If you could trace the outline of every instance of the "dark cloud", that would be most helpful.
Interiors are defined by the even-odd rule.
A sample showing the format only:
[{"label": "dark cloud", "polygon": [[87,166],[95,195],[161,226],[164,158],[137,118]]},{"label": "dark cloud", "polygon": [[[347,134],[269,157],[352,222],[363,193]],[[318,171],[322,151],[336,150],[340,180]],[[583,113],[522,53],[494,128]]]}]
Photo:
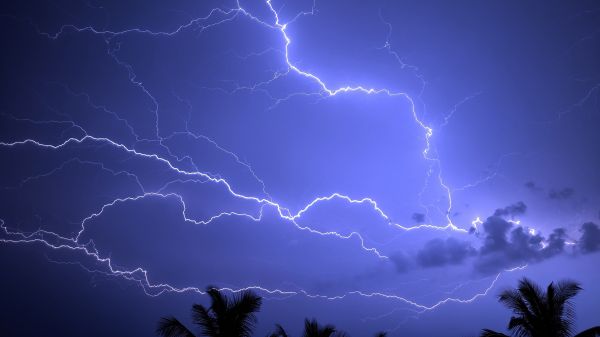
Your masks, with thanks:
[{"label": "dark cloud", "polygon": [[413,213],[412,215],[412,219],[417,223],[424,223],[425,221],[425,214],[421,213]]},{"label": "dark cloud", "polygon": [[575,194],[575,190],[573,188],[567,187],[568,188],[564,188],[557,190],[553,189],[548,192],[548,196],[550,199],[559,200],[565,200],[570,198]]},{"label": "dark cloud", "polygon": [[524,186],[527,188],[532,191],[538,192],[543,190],[543,188],[539,186],[534,182],[533,181],[529,181],[524,184]]},{"label": "dark cloud", "polygon": [[[480,250],[482,254],[503,250],[508,246],[507,235],[506,235],[508,231],[513,225],[502,218],[497,216],[492,216],[487,219],[482,225],[485,235],[484,239],[484,243]],[[498,210],[495,212],[498,213]]]},{"label": "dark cloud", "polygon": [[417,253],[416,260],[419,265],[423,267],[431,267],[442,266],[452,264],[458,264],[463,262],[467,257],[475,255],[476,251],[468,242],[458,240],[453,238],[449,238],[445,240],[441,239],[435,239],[426,243],[424,248]]},{"label": "dark cloud", "polygon": [[393,262],[396,269],[399,273],[403,273],[408,271],[410,268],[412,264],[412,260],[409,256],[402,252],[398,252],[389,257],[392,262]]},{"label": "dark cloud", "polygon": [[[461,240],[453,238],[429,240],[416,254],[399,253],[391,257],[398,271],[405,272],[413,268],[427,268],[461,264],[467,260],[471,260],[476,271],[487,274],[522,265],[542,261],[565,252],[567,235],[565,228],[556,228],[546,237],[537,231],[514,223],[506,219],[506,216],[512,216],[525,213],[527,206],[521,201],[503,208],[498,209],[480,225],[472,227],[469,232],[482,241],[480,246],[475,245],[469,240]],[[582,225],[581,229],[582,235],[576,246],[579,251],[586,253],[600,251],[600,227],[594,223],[589,222]]]},{"label": "dark cloud", "polygon": [[[562,228],[555,229],[547,238],[533,230],[512,223],[500,216],[495,215],[487,218],[479,227],[480,233],[474,227],[472,233],[482,240],[482,245],[477,248],[469,241],[452,238],[444,239],[434,239],[428,242],[413,256],[399,254],[392,257],[398,271],[404,272],[413,267],[426,268],[460,264],[471,257],[476,271],[487,274],[499,272],[504,269],[510,268],[528,263],[538,262],[562,253],[565,249],[566,231]],[[586,225],[584,235],[587,238],[585,252],[600,249],[600,229],[596,226]],[[524,205],[516,204],[495,212],[499,214],[515,214],[525,209]]]},{"label": "dark cloud", "polygon": [[592,222],[587,222],[582,225],[580,231],[583,233],[578,243],[579,250],[584,253],[589,253],[594,252],[600,250],[600,229],[598,225]]},{"label": "dark cloud", "polygon": [[497,216],[491,216],[482,225],[484,232],[484,245],[480,248],[478,258],[475,264],[475,268],[479,271],[484,273],[495,272],[521,264],[534,262],[538,262],[545,259],[564,252],[566,234],[565,230],[561,228],[556,229],[549,235],[547,239],[534,231],[531,231],[521,226],[516,226],[502,218]]},{"label": "dark cloud", "polygon": [[506,253],[510,260],[517,262],[521,261],[526,262],[537,260],[541,258],[544,247],[542,243],[545,239],[539,234],[533,234],[527,231],[523,227],[519,226],[513,229],[510,233],[510,243]]},{"label": "dark cloud", "polygon": [[520,201],[516,203],[508,206],[504,208],[500,208],[495,211],[494,216],[513,216],[525,214],[527,207],[522,201]]},{"label": "dark cloud", "polygon": [[549,236],[547,241],[548,245],[547,247],[543,249],[542,254],[547,258],[562,253],[564,250],[565,245],[566,233],[565,229],[561,228],[557,228]]}]

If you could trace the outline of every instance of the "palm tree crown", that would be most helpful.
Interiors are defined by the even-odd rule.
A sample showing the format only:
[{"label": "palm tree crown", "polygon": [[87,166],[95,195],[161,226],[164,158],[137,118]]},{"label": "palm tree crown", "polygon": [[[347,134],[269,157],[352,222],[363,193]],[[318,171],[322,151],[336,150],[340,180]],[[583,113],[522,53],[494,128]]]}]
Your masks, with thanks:
[{"label": "palm tree crown", "polygon": [[327,324],[329,325],[322,326],[314,319],[311,320],[305,319],[305,327],[303,337],[328,337],[332,336],[336,333],[336,329],[333,325]]},{"label": "palm tree crown", "polygon": [[[348,336],[343,332],[336,330],[335,326],[329,324],[324,326],[320,325],[315,319],[310,320],[305,318],[303,337],[343,337]],[[276,330],[268,337],[288,337],[288,335],[281,325],[276,324]]]},{"label": "palm tree crown", "polygon": [[[567,337],[572,336],[574,313],[570,300],[582,289],[577,282],[569,281],[561,281],[556,284],[550,283],[545,292],[537,285],[528,279],[524,277],[519,283],[518,288],[503,291],[499,296],[499,301],[512,310],[513,314],[507,327],[513,336],[524,337]],[[484,328],[481,337],[507,336],[507,335]],[[600,329],[596,327],[585,331],[577,337],[594,336]]]},{"label": "palm tree crown", "polygon": [[[208,309],[199,304],[194,304],[192,308],[192,321],[201,328],[202,335],[213,337],[250,337],[256,323],[256,318],[255,313],[259,311],[262,301],[262,299],[251,291],[246,291],[238,293],[229,298],[225,297],[216,287],[207,287],[207,293],[211,300],[211,305]],[[174,317],[164,317],[159,322],[157,330],[157,334],[164,337],[191,337],[195,336],[189,329]]]}]

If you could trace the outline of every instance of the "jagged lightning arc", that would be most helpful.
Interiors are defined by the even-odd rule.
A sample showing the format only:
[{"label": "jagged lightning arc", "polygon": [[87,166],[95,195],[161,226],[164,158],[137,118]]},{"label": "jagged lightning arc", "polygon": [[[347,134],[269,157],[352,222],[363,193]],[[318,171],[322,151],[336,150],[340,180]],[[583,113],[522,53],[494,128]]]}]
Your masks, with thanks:
[{"label": "jagged lightning arc", "polygon": [[[117,54],[119,46],[109,49],[109,55],[127,71],[130,82],[141,90],[152,100],[154,107],[156,140],[172,158],[167,158],[154,153],[143,152],[108,138],[93,135],[73,121],[29,121],[48,123],[68,123],[84,133],[81,137],[71,137],[58,144],[51,144],[32,139],[28,139],[11,142],[0,142],[1,147],[33,146],[51,150],[59,150],[72,144],[80,144],[84,142],[102,143],[135,156],[159,162],[173,172],[187,179],[213,183],[223,187],[232,197],[253,202],[259,207],[256,214],[232,212],[223,212],[204,219],[192,219],[186,213],[187,207],[184,199],[180,194],[163,192],[169,183],[156,191],[147,191],[134,173],[123,171],[109,171],[114,174],[124,174],[137,181],[141,192],[132,196],[115,199],[104,205],[81,221],[79,231],[75,237],[65,237],[53,232],[41,229],[32,233],[25,233],[12,230],[0,218],[0,227],[4,236],[0,241],[9,244],[38,243],[52,249],[62,249],[76,251],[92,258],[106,269],[94,270],[81,265],[86,270],[120,277],[139,284],[147,295],[156,296],[168,292],[187,292],[204,293],[200,289],[193,287],[178,288],[165,283],[152,283],[148,277],[148,271],[140,267],[129,270],[117,268],[110,258],[102,256],[92,243],[79,242],[87,222],[102,215],[105,209],[124,203],[149,197],[176,198],[182,206],[182,214],[185,221],[197,224],[207,225],[219,218],[230,216],[246,217],[254,221],[261,221],[264,207],[270,207],[276,210],[280,218],[291,223],[298,229],[322,236],[331,236],[341,239],[359,238],[362,250],[384,260],[390,259],[373,247],[367,247],[361,234],[357,232],[345,234],[334,231],[321,231],[299,224],[298,220],[315,205],[337,199],[353,204],[367,204],[392,227],[405,231],[421,229],[451,230],[467,234],[466,229],[456,226],[449,217],[452,207],[452,191],[444,181],[440,161],[432,152],[432,140],[434,130],[420,119],[416,111],[414,100],[408,94],[383,88],[370,88],[362,86],[346,86],[332,89],[317,75],[301,69],[290,60],[289,50],[292,40],[286,31],[289,26],[302,16],[315,14],[315,3],[310,11],[300,13],[287,23],[282,23],[271,1],[267,0],[265,4],[272,15],[273,23],[264,22],[236,2],[237,7],[229,9],[214,8],[206,16],[194,19],[170,32],[156,32],[145,29],[135,28],[116,32],[98,30],[92,27],[79,27],[72,25],[64,25],[54,34],[43,32],[38,29],[39,33],[51,39],[57,39],[68,30],[91,32],[105,37],[106,41],[113,36],[134,33],[161,36],[172,36],[186,29],[198,26],[202,32],[215,26],[229,22],[241,15],[265,27],[278,31],[283,41],[283,55],[287,68],[286,72],[275,74],[270,83],[292,72],[317,84],[321,90],[317,93],[301,93],[306,94],[318,94],[324,98],[344,94],[354,93],[404,98],[410,105],[410,112],[415,122],[424,134],[423,159],[430,163],[427,180],[433,176],[447,195],[447,209],[439,211],[446,216],[447,223],[441,226],[430,224],[407,226],[396,223],[380,208],[375,200],[369,197],[354,198],[339,192],[317,197],[295,213],[273,200],[267,193],[263,182],[255,173],[250,165],[240,160],[236,154],[223,148],[210,138],[196,134],[187,129],[183,134],[212,143],[215,147],[233,157],[237,163],[243,165],[262,186],[265,197],[248,195],[237,192],[227,179],[202,172],[194,165],[195,171],[182,169],[177,164],[182,159],[174,155],[164,141],[176,135],[161,136],[159,125],[159,104],[148,89],[138,80],[132,66],[119,59]],[[424,305],[397,295],[372,292],[353,291],[342,295],[330,296],[309,293],[303,290],[292,291],[251,286],[237,289],[227,288],[222,289],[234,292],[250,289],[260,290],[265,293],[284,296],[299,295],[330,300],[342,299],[348,296],[377,297],[400,301],[413,307],[422,312],[434,309],[448,302],[470,303],[489,292],[500,277],[500,272],[484,291],[466,299],[448,297],[430,305]],[[20,184],[55,173],[59,168],[24,180]],[[101,163],[80,160],[72,159],[88,165],[96,165],[108,171]],[[128,121],[114,113],[114,117],[130,126]],[[131,126],[130,131],[138,141],[142,140]],[[392,52],[388,37],[384,48]],[[203,23],[216,17],[216,21],[207,24]],[[92,106],[89,96],[84,96]],[[525,268],[519,267],[505,272]],[[104,108],[105,112],[113,113]]]}]

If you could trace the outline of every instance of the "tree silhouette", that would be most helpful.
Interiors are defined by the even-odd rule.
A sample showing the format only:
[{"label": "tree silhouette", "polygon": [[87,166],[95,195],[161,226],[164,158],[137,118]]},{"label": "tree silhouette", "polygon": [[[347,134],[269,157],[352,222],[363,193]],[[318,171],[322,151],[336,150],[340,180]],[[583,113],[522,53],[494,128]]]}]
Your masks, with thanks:
[{"label": "tree silhouette", "polygon": [[[578,283],[571,281],[561,281],[556,284],[550,283],[545,292],[537,285],[528,279],[524,277],[519,283],[518,288],[503,291],[499,296],[499,301],[514,312],[509,322],[508,328],[512,336],[525,337],[571,337],[574,317],[574,312],[570,301],[582,289]],[[574,337],[589,337],[600,336],[600,327],[594,327],[578,334]],[[484,329],[481,334],[482,337],[490,337],[509,336],[489,329]]]},{"label": "tree silhouette", "polygon": [[[246,291],[233,295],[232,298],[227,298],[216,287],[207,287],[207,293],[211,300],[211,305],[208,309],[199,304],[192,305],[192,321],[201,328],[202,335],[213,337],[250,337],[256,323],[256,318],[255,313],[259,311],[262,302],[261,298],[251,291]],[[196,337],[190,330],[173,316],[169,317],[164,317],[160,320],[156,331],[158,335],[165,337]]]},{"label": "tree silhouette", "polygon": [[[314,319],[310,320],[305,318],[304,331],[301,337],[343,337],[347,336],[346,333],[336,330],[335,326],[329,325],[322,326]],[[276,324],[276,330],[268,337],[288,337],[288,335],[281,325]]]},{"label": "tree silhouette", "polygon": [[268,336],[270,337],[288,337],[288,334],[280,324],[275,324],[276,328],[274,332],[273,333]]}]

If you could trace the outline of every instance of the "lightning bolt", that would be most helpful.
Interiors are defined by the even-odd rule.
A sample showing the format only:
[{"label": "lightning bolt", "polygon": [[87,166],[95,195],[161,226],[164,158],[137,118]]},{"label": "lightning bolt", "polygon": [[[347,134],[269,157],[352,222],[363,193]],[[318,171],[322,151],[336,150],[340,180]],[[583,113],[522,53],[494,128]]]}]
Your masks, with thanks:
[{"label": "lightning bolt", "polygon": [[[101,216],[105,210],[118,205],[147,198],[174,198],[181,206],[181,215],[186,222],[196,225],[209,225],[216,220],[225,217],[242,217],[258,222],[263,218],[263,210],[267,207],[275,210],[280,219],[292,224],[296,229],[320,236],[330,236],[342,240],[358,239],[361,249],[368,254],[382,260],[390,259],[375,247],[368,246],[363,236],[357,232],[320,231],[301,223],[302,216],[319,204],[340,200],[350,205],[367,205],[391,227],[401,231],[428,230],[448,230],[467,234],[468,229],[456,226],[451,219],[453,189],[445,182],[442,172],[442,166],[433,143],[434,130],[420,118],[415,105],[415,99],[406,93],[385,88],[358,86],[331,87],[316,74],[304,70],[292,61],[289,48],[293,41],[288,32],[288,27],[302,17],[316,14],[316,2],[309,11],[301,12],[287,22],[283,23],[271,0],[263,2],[271,15],[271,22],[264,21],[245,9],[238,1],[236,7],[227,9],[213,8],[206,16],[193,19],[171,31],[156,31],[140,28],[133,28],[121,31],[100,30],[90,26],[63,25],[56,33],[43,32],[35,25],[37,33],[51,40],[56,40],[70,31],[91,33],[102,37],[106,43],[109,56],[126,71],[130,83],[144,93],[152,103],[151,111],[154,119],[154,134],[152,139],[138,136],[133,125],[106,106],[94,103],[90,95],[73,91],[68,86],[60,85],[72,96],[84,99],[88,105],[109,115],[125,125],[136,142],[156,142],[165,150],[166,156],[138,149],[107,137],[92,134],[72,120],[40,120],[17,118],[8,114],[2,115],[22,122],[65,125],[82,133],[81,137],[70,137],[58,143],[43,142],[33,138],[0,142],[0,147],[13,148],[31,146],[51,151],[58,151],[71,145],[88,143],[104,145],[132,156],[156,162],[181,178],[167,182],[158,190],[148,190],[134,173],[109,168],[103,163],[75,158],[65,161],[59,166],[46,172],[23,179],[14,188],[18,188],[34,180],[50,176],[71,164],[92,165],[115,175],[124,175],[134,180],[140,189],[138,193],[125,197],[115,198],[81,220],[80,229],[74,237],[64,236],[42,228],[30,233],[9,228],[4,220],[0,218],[0,242],[7,244],[38,244],[54,250],[66,250],[76,252],[94,261],[98,267],[89,267],[81,263],[75,262],[89,272],[122,278],[139,285],[148,296],[158,296],[165,293],[190,293],[205,294],[201,289],[194,287],[176,287],[167,283],[152,283],[148,275],[149,271],[141,267],[130,269],[118,268],[111,258],[102,255],[96,248],[93,241],[80,242],[88,222]],[[316,85],[318,90],[314,92],[297,92],[284,97],[273,97],[276,105],[296,95],[316,96],[321,99],[348,94],[378,95],[401,98],[409,103],[411,115],[416,125],[423,133],[422,159],[430,164],[425,183],[419,199],[428,187],[430,180],[436,180],[439,187],[444,191],[447,202],[444,208],[422,204],[426,211],[434,209],[445,217],[446,223],[441,225],[427,224],[408,226],[396,222],[370,197],[355,198],[340,192],[316,197],[295,212],[275,201],[268,193],[264,182],[247,162],[209,137],[190,131],[186,123],[185,131],[164,135],[160,131],[159,102],[136,74],[133,67],[117,56],[121,45],[112,41],[115,37],[128,34],[142,34],[160,37],[170,37],[190,28],[201,33],[219,25],[232,22],[239,17],[244,17],[261,26],[279,33],[282,40],[282,49],[272,48],[243,57],[259,57],[267,53],[280,50],[287,69],[282,72],[275,72],[270,80],[245,87],[239,86],[234,90],[257,90],[293,73]],[[177,156],[165,142],[177,136],[183,136],[212,144],[214,148],[231,157],[233,161],[248,171],[256,182],[260,184],[263,196],[257,196],[239,192],[227,178],[201,171],[190,156]],[[233,198],[250,202],[256,205],[256,213],[224,211],[204,219],[195,219],[187,215],[188,205],[181,194],[166,191],[168,187],[175,182],[193,182],[212,183],[224,189]],[[365,292],[357,290],[334,296],[310,293],[304,290],[270,289],[255,285],[238,288],[228,287],[220,290],[235,292],[252,289],[265,294],[285,297],[296,296],[334,301],[353,296],[367,298],[380,298],[400,302],[421,313],[433,310],[447,303],[470,303],[487,294],[495,285],[503,273],[521,270],[527,266],[520,266],[497,274],[485,290],[467,298],[448,297],[431,304],[423,304],[399,295],[380,292]],[[418,74],[418,68],[405,63],[389,44],[393,26],[380,15],[381,20],[388,28],[388,34],[383,48],[401,64]],[[459,105],[475,97],[475,95],[462,100],[445,118],[442,126],[447,124]],[[184,161],[191,162],[193,169],[184,169],[178,164]],[[189,103],[177,95],[178,100],[189,107]],[[422,92],[427,82],[417,74],[422,81]],[[474,227],[482,222],[478,219],[473,222]]]}]

